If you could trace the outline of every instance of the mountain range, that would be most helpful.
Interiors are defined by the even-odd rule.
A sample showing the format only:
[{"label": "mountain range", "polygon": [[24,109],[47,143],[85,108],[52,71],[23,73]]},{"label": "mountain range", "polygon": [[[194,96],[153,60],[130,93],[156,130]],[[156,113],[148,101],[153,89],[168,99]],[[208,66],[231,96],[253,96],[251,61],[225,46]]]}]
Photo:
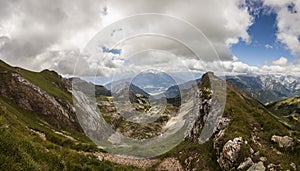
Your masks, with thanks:
[{"label": "mountain range", "polygon": [[256,76],[245,75],[227,76],[226,79],[230,82],[242,89],[250,95],[264,104],[273,102],[287,98],[296,96],[300,96],[300,77],[296,76],[288,75],[275,75],[269,74],[271,75],[254,75]]},{"label": "mountain range", "polygon": [[[77,78],[67,79],[62,77],[53,71],[45,70],[41,72],[33,72],[20,68],[10,66],[1,61],[0,66],[0,170],[148,170],[267,170],[295,170],[299,168],[300,158],[300,135],[299,130],[291,128],[279,117],[281,112],[292,111],[281,115],[284,116],[298,112],[299,100],[289,100],[264,106],[261,102],[269,102],[299,93],[299,83],[295,77],[273,77],[257,76],[251,77],[241,76],[227,77],[226,102],[224,114],[216,119],[217,123],[213,128],[213,135],[202,144],[200,140],[201,133],[211,115],[214,106],[218,106],[218,101],[212,98],[213,92],[209,85],[211,79],[220,79],[211,73],[204,74],[200,80],[196,82],[199,89],[199,111],[186,135],[180,144],[166,153],[152,158],[130,158],[108,153],[101,146],[97,146],[84,132],[79,123],[72,98],[72,82]],[[103,113],[107,122],[112,124],[120,132],[133,137],[139,138],[156,136],[161,132],[161,127],[172,119],[180,106],[177,96],[173,95],[175,103],[168,103],[166,109],[154,123],[142,125],[134,124],[119,116],[114,106],[111,91],[103,87],[84,82],[81,86],[88,86],[95,87],[98,107]],[[143,89],[136,85],[132,88],[134,100],[130,103],[137,111],[147,111],[147,96],[137,96]],[[264,97],[259,93],[259,88],[271,89]],[[281,110],[279,109],[295,107],[295,110]],[[285,80],[284,84],[278,81]]]},{"label": "mountain range", "polygon": [[[275,102],[287,98],[291,97],[300,96],[300,77],[296,76],[288,75],[278,75],[271,74],[267,75],[244,75],[226,76],[226,80],[232,83],[242,89],[247,93],[264,104]],[[110,89],[111,85],[115,86],[122,82],[130,82],[140,88],[148,94],[154,93],[159,96],[165,96],[168,98],[173,98],[179,95],[180,91],[184,89],[189,89],[195,84],[199,83],[200,79],[193,80],[177,84],[171,77],[164,73],[142,73],[136,77],[132,80],[128,79],[115,81],[104,86]]]}]

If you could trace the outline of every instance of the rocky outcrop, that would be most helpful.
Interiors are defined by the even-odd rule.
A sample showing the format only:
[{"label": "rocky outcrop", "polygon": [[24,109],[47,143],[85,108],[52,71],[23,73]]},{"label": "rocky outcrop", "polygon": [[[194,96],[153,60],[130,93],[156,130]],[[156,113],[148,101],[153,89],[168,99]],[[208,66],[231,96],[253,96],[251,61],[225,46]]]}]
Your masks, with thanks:
[{"label": "rocky outcrop", "polygon": [[[199,142],[199,138],[201,133],[201,131],[204,125],[205,119],[209,113],[211,105],[211,100],[209,99],[203,99],[203,93],[201,92],[199,92],[200,101],[199,110],[200,110],[197,117],[196,115],[193,123],[191,128],[189,129],[188,130],[185,136],[185,140],[188,140],[194,142]],[[211,96],[208,97],[211,98]]]},{"label": "rocky outcrop", "polygon": [[219,159],[217,161],[222,169],[225,170],[232,170],[235,164],[239,154],[241,147],[242,141],[243,143],[242,137],[237,137],[239,138],[235,138],[232,140],[227,141],[225,145],[223,146],[223,150],[221,151]]},{"label": "rocky outcrop", "polygon": [[[224,135],[225,131],[228,126],[231,120],[227,118],[222,116],[223,112],[222,107],[216,98],[212,98],[213,91],[209,90],[210,89],[205,89],[199,92],[200,101],[198,102],[200,103],[198,116],[195,116],[195,118],[191,128],[189,129],[188,130],[185,136],[185,140],[190,140],[188,141],[196,142],[202,144],[208,141],[211,136],[216,135],[216,139],[221,139]],[[206,129],[205,133],[202,132],[203,129]]]},{"label": "rocky outcrop", "polygon": [[[59,128],[60,128],[62,124],[72,129],[78,129],[74,121],[62,105],[52,96],[48,94],[48,93],[21,76],[20,74],[16,73],[12,73],[8,72],[3,78],[4,78],[3,82],[0,87],[0,93],[5,97],[14,101],[20,107],[26,110],[32,111],[36,113],[41,114],[52,117],[51,124]],[[70,111],[72,108],[69,104]]]},{"label": "rocky outcrop", "polygon": [[271,141],[278,143],[279,147],[284,148],[288,148],[293,146],[294,142],[293,143],[293,138],[289,137],[290,136],[286,136],[280,137],[282,136],[273,135],[271,139]]}]

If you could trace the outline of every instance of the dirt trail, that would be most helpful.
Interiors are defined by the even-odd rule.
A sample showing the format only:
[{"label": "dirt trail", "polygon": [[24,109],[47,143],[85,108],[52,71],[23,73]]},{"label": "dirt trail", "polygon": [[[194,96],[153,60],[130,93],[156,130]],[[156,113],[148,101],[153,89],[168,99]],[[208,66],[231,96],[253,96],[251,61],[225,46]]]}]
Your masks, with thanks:
[{"label": "dirt trail", "polygon": [[111,161],[111,162],[128,166],[135,166],[141,168],[147,168],[152,166],[158,162],[160,161],[157,159],[152,159],[136,158],[122,157],[124,156],[115,155],[107,153],[102,153],[96,152],[98,153],[94,153],[94,155],[101,159],[101,157],[105,160]]},{"label": "dirt trail", "polygon": [[118,164],[129,166],[133,166],[144,169],[152,166],[159,162],[161,160],[155,159],[135,158],[127,157],[118,155],[110,154],[111,153],[96,152],[92,153],[90,152],[74,151],[81,154],[88,155],[93,155],[97,157],[99,161],[107,160],[108,161]]}]

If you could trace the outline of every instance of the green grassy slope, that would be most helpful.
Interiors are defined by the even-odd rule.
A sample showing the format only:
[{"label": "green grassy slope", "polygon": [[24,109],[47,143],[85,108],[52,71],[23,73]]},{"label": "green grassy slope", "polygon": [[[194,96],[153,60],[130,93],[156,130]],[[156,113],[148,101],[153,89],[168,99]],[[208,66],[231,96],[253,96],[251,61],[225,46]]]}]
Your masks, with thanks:
[{"label": "green grassy slope", "polygon": [[[92,153],[102,151],[93,142],[81,132],[69,128],[64,126],[58,128],[52,125],[52,120],[56,120],[55,118],[23,109],[18,106],[15,102],[0,95],[0,170],[137,170],[136,168],[123,166],[106,161],[100,162]],[[0,60],[0,84],[2,85],[4,80],[9,79],[9,73],[17,73],[35,85],[39,87],[55,98],[60,104],[72,103],[72,97],[69,91],[70,85],[58,75],[54,72],[47,70],[40,72],[32,72],[27,70],[11,67]]]},{"label": "green grassy slope", "polygon": [[[262,155],[268,158],[267,163],[281,164],[283,168],[290,168],[290,162],[300,163],[300,147],[298,142],[293,149],[282,149],[277,147],[277,144],[271,142],[272,135],[278,135],[283,136],[288,135],[295,139],[300,139],[300,132],[291,132],[285,125],[278,121],[278,118],[271,113],[262,105],[257,101],[251,98],[232,84],[228,84],[227,93],[227,101],[225,111],[225,116],[231,119],[230,125],[225,134],[226,136],[225,141],[234,137],[242,136],[246,140],[248,141],[251,146],[255,151],[259,150]],[[259,141],[263,146],[259,146],[253,143],[251,139],[251,135],[254,129],[258,130],[258,137],[260,137]],[[277,149],[283,154],[277,155],[273,149]]]},{"label": "green grassy slope", "polygon": [[[73,139],[57,134],[56,132],[67,133],[64,131],[58,130],[42,121],[40,117],[36,114],[19,108],[11,101],[1,97],[0,100],[0,170],[133,170],[137,168],[121,166],[107,161],[100,162],[94,155],[84,155],[82,151],[90,152],[101,151],[85,136],[77,132],[70,133]],[[38,132],[45,135],[45,140],[39,136]]]},{"label": "green grassy slope", "polygon": [[300,113],[300,97],[291,97],[293,98],[289,98],[272,103],[268,105],[267,106],[268,109],[278,115],[285,116],[295,113]]},{"label": "green grassy slope", "polygon": [[291,97],[293,98],[289,98],[272,103],[266,106],[267,108],[277,116],[291,128],[291,129],[300,131],[300,97]]}]

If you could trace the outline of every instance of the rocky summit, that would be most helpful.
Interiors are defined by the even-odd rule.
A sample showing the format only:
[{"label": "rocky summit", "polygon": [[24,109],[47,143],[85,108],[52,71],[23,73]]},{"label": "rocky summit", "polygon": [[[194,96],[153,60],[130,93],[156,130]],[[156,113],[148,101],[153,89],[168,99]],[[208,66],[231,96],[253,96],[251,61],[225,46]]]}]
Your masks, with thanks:
[{"label": "rocky summit", "polygon": [[[12,67],[0,61],[0,170],[194,170],[247,170],[252,171],[275,170],[299,170],[300,164],[300,134],[296,124],[292,127],[290,121],[296,122],[299,101],[293,100],[277,103],[267,107],[231,82],[226,82],[226,102],[224,110],[221,111],[220,99],[214,99],[214,94],[221,93],[212,89],[210,85],[211,80],[222,80],[210,72],[203,75],[201,79],[196,81],[198,85],[199,110],[181,143],[168,152],[152,158],[141,158],[111,154],[88,138],[78,122],[76,110],[72,97],[72,81],[80,78],[65,79],[53,71],[45,70],[41,72],[33,72],[20,68]],[[91,86],[95,88],[96,105],[105,120],[119,133],[135,139],[148,139],[163,134],[165,126],[181,110],[180,97],[176,93],[165,100],[166,107],[153,123],[141,124],[126,120],[126,116],[120,115],[114,101],[113,94],[103,86],[95,85],[82,81],[80,86]],[[136,85],[132,85],[130,91],[130,107],[139,112],[158,113],[150,107],[157,105],[152,103],[149,95]],[[211,136],[202,133],[204,128],[210,131]],[[212,119],[212,113],[216,114],[220,111],[223,113]],[[292,120],[284,120],[285,116]],[[286,110],[281,110],[283,104]],[[192,86],[186,86],[186,90]],[[214,123],[207,129],[210,123]]]}]

